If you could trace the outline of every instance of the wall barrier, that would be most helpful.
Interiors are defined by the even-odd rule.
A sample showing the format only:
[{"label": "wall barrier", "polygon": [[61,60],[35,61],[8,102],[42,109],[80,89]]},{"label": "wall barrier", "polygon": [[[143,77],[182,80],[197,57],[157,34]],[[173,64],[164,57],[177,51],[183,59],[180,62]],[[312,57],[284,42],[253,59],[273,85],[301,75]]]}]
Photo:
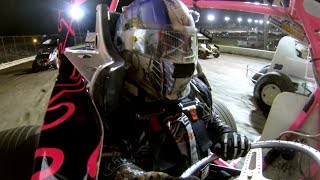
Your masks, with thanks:
[{"label": "wall barrier", "polygon": [[[222,53],[226,53],[240,55],[252,57],[262,58],[265,59],[272,60],[273,56],[275,52],[271,51],[261,50],[248,48],[236,47],[219,45],[221,54]],[[10,62],[4,63],[0,63],[0,70],[3,69],[16,65],[33,60],[36,57],[34,56],[30,57],[29,57],[22,59],[17,60]]]},{"label": "wall barrier", "polygon": [[270,51],[262,50],[247,48],[237,47],[225,46],[219,45],[221,54],[222,53],[228,53],[232,54],[241,55],[252,57],[262,58],[265,59],[272,60],[273,57],[275,53],[274,51]]},{"label": "wall barrier", "polygon": [[24,59],[15,60],[10,62],[4,63],[0,63],[0,70],[4,69],[17,65],[31,61],[33,61],[35,58],[35,56],[29,56],[31,57],[22,58]]},{"label": "wall barrier", "polygon": [[[36,55],[38,50],[37,50],[40,44],[43,37],[43,35],[34,35],[32,36],[0,36],[0,64],[2,63],[6,63],[24,58],[31,56]],[[73,35],[73,40],[75,44],[76,45],[83,44],[86,36],[86,34],[82,33],[76,33],[74,37]]]}]

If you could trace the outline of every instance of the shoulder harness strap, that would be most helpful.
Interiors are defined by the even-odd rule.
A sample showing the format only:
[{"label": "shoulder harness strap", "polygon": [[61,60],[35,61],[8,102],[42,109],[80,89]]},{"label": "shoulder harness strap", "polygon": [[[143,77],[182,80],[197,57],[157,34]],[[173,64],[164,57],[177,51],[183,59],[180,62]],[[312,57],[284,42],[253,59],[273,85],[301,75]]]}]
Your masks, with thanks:
[{"label": "shoulder harness strap", "polygon": [[213,144],[207,131],[206,125],[199,115],[201,115],[201,111],[202,111],[201,107],[199,105],[197,100],[191,101],[191,100],[187,102],[182,102],[179,104],[181,107],[183,112],[190,120],[194,135],[200,147],[202,152],[204,152],[208,150]]}]

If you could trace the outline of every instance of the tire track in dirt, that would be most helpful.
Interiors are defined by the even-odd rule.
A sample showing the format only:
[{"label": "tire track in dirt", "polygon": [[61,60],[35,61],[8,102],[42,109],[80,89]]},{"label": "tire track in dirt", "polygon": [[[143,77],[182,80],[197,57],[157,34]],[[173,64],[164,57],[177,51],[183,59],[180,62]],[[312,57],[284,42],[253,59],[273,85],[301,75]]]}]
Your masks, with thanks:
[{"label": "tire track in dirt", "polygon": [[0,130],[3,130],[15,127],[26,125],[41,125],[44,117],[47,106],[54,84],[55,80],[57,76],[57,70],[49,70],[37,73],[33,73],[31,66],[32,66],[31,62],[27,62],[19,65],[4,69],[0,71],[0,82],[1,86],[0,91]]},{"label": "tire track in dirt", "polygon": [[230,110],[233,115],[235,120],[238,127],[238,132],[244,134],[251,140],[255,140],[261,133],[266,120],[261,111],[257,108],[252,94],[254,85],[246,76],[246,66],[249,65],[250,67],[258,70],[271,61],[256,58],[252,58],[243,56],[227,54],[221,54],[220,58],[209,58],[205,60],[199,60],[212,88],[212,96],[217,99],[224,103],[226,107]]}]

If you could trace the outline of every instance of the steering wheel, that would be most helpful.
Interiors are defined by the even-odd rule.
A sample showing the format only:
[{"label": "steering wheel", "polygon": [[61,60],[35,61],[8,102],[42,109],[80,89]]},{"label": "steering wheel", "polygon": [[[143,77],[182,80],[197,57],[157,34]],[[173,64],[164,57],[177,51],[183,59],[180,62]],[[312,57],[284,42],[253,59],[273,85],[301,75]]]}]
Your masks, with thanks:
[{"label": "steering wheel", "polygon": [[[241,173],[236,179],[239,180],[257,179],[261,180],[268,179],[264,177],[262,172],[263,170],[262,165],[263,167],[262,148],[287,148],[295,150],[303,153],[309,156],[314,160],[320,165],[320,152],[313,148],[309,146],[302,144],[294,142],[289,141],[273,140],[268,141],[263,141],[251,143],[251,149],[248,153],[245,160]],[[219,157],[216,154],[212,153],[210,155],[204,158],[193,165],[184,172],[180,177],[180,178],[184,179],[189,177],[196,172],[208,164],[212,163],[216,159]],[[254,159],[256,164],[255,165],[256,168],[253,169],[249,167],[252,159]]]}]

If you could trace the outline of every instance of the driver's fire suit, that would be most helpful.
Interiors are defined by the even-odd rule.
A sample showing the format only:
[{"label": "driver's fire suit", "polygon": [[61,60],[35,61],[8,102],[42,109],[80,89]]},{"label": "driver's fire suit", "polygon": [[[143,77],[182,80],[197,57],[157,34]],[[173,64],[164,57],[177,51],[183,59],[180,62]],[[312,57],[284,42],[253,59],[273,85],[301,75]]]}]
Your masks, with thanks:
[{"label": "driver's fire suit", "polygon": [[[241,135],[236,134],[232,128],[219,118],[212,108],[212,101],[211,94],[207,86],[199,78],[194,78],[191,83],[191,91],[189,95],[178,102],[148,101],[144,95],[134,96],[128,91],[124,90],[118,110],[111,114],[107,115],[106,130],[105,139],[100,168],[100,178],[104,177],[110,179],[139,178],[146,179],[150,178],[155,179],[161,178],[166,179],[177,177],[190,166],[208,155],[210,149],[214,147],[216,143],[221,143],[223,149],[221,156],[225,159],[230,159],[245,155],[249,147],[249,143],[247,138]],[[201,171],[197,175],[202,178],[207,175]]]}]

